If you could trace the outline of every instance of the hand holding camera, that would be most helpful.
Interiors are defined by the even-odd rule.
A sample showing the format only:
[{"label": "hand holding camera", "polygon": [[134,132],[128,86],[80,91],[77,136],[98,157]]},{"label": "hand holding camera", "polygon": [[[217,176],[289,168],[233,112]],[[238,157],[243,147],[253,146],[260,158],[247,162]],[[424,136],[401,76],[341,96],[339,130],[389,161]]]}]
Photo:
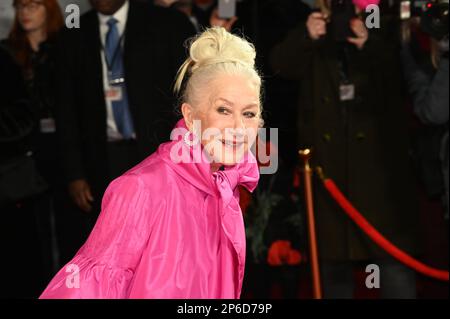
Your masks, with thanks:
[{"label": "hand holding camera", "polygon": [[326,34],[326,24],[327,16],[324,14],[320,12],[315,12],[311,14],[310,14],[307,20],[306,24],[309,35],[311,39],[316,40],[317,40],[322,36]]},{"label": "hand holding camera", "polygon": [[[327,22],[328,16],[320,12],[313,12],[308,18],[306,24],[309,36],[313,40],[317,40],[322,36],[326,35],[327,31]],[[364,45],[368,39],[369,34],[367,29],[364,23],[360,18],[354,18],[348,21],[349,27],[354,36],[346,37],[346,40],[350,43],[354,44],[358,49],[362,49]]]},{"label": "hand holding camera", "polygon": [[210,25],[213,27],[221,27],[225,28],[228,32],[231,32],[231,30],[234,24],[238,19],[236,16],[232,16],[231,18],[227,19],[221,17],[219,13],[218,9],[215,9],[212,14],[210,18]]},{"label": "hand holding camera", "polygon": [[352,32],[354,33],[355,37],[348,37],[347,40],[350,43],[354,44],[357,48],[361,50],[368,39],[368,31],[364,23],[361,19],[357,18],[355,18],[350,21],[350,27]]}]

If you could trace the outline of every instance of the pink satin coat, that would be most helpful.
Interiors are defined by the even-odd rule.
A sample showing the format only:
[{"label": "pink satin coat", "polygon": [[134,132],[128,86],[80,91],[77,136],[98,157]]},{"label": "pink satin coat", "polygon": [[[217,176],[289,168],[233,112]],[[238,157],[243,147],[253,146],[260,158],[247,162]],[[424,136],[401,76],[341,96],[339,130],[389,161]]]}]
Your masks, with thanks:
[{"label": "pink satin coat", "polygon": [[[239,298],[244,275],[246,245],[243,218],[239,203],[238,185],[242,185],[252,192],[256,186],[259,178],[257,163],[250,151],[242,163],[211,173],[210,164],[204,161],[204,157],[197,163],[175,163],[171,155],[175,146],[185,151],[192,157],[197,146],[190,146],[177,139],[161,145],[155,153],[110,184],[103,197],[101,213],[93,230],[86,242],[71,261],[59,271],[39,298],[174,298],[178,299],[193,298]],[[187,131],[182,119],[177,125],[178,130]]]}]

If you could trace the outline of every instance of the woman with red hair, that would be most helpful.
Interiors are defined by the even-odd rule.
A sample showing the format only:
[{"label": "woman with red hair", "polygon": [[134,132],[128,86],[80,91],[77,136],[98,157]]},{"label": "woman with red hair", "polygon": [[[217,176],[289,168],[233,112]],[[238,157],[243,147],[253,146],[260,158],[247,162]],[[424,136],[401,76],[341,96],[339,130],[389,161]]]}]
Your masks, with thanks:
[{"label": "woman with red hair", "polygon": [[[35,266],[42,268],[43,272],[39,279],[40,285],[48,281],[58,266],[57,255],[54,244],[55,233],[52,220],[54,215],[54,211],[60,205],[54,200],[62,196],[56,196],[56,191],[63,188],[58,186],[58,166],[54,115],[56,106],[54,86],[55,63],[52,52],[59,31],[63,25],[63,16],[57,0],[14,0],[13,5],[15,12],[15,19],[8,38],[0,43],[11,55],[20,68],[24,79],[35,120],[34,130],[30,137],[29,142],[38,171],[50,187],[44,194],[33,198],[33,209],[35,213],[35,229],[39,235],[37,241],[41,248],[39,252],[41,264]],[[36,240],[28,238],[23,240],[32,241]],[[17,229],[11,229],[11,232],[17,232]]]},{"label": "woman with red hair", "polygon": [[45,52],[40,52],[48,42],[53,42],[56,36],[63,25],[63,17],[57,0],[14,0],[13,5],[15,9],[15,18],[12,29],[7,40],[7,45],[18,63],[22,68],[25,73],[27,79],[33,76],[33,58],[40,53],[47,53]]}]

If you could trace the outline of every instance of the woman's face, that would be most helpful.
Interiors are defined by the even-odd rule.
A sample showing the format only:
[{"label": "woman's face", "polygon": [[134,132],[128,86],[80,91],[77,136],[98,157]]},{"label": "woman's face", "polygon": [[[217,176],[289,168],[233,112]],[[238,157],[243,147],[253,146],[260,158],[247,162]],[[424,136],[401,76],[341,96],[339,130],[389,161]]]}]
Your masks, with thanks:
[{"label": "woman's face", "polygon": [[42,0],[18,0],[15,6],[19,23],[25,32],[32,32],[40,29],[45,28],[47,15],[45,7]]},{"label": "woman's face", "polygon": [[[239,75],[222,75],[210,83],[206,92],[198,100],[200,104],[193,107],[189,106],[190,111],[186,122],[192,124],[192,120],[197,120],[197,125],[201,123],[201,142],[215,164],[232,165],[238,163],[253,144],[256,139],[257,130],[261,123],[260,110],[259,87],[246,77]],[[200,129],[194,125],[193,130],[198,137]]]}]

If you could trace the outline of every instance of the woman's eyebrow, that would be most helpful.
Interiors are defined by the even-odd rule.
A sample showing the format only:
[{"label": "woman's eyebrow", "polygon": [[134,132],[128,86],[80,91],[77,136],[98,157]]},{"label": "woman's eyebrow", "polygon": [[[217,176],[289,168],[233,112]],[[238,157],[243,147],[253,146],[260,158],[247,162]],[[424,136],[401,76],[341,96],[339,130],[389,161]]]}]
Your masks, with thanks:
[{"label": "woman's eyebrow", "polygon": [[234,103],[224,98],[218,98],[217,101],[222,101],[232,106],[234,106]]},{"label": "woman's eyebrow", "polygon": [[252,103],[248,105],[243,108],[243,110],[245,110],[256,107],[259,107],[259,104],[257,103]]},{"label": "woman's eyebrow", "polygon": [[[255,107],[259,107],[259,104],[257,103],[253,103],[249,104],[242,109],[244,110]],[[234,106],[234,103],[224,98],[218,98],[217,101],[222,101],[232,106]]]}]

